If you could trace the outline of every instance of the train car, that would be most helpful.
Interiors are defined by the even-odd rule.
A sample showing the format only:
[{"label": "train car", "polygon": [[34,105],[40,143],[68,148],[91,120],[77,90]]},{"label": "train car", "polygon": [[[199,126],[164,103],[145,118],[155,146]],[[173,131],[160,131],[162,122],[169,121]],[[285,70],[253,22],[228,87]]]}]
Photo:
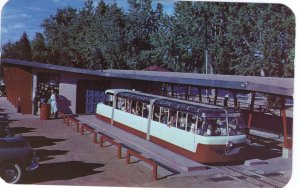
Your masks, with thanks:
[{"label": "train car", "polygon": [[166,97],[148,94],[136,91],[121,89],[111,89],[105,91],[107,98],[106,102],[97,104],[96,117],[113,125],[140,137],[146,139],[172,151],[191,159],[201,163],[219,163],[237,161],[244,161],[244,156],[243,151],[246,147],[247,143],[247,138],[244,132],[243,120],[240,113],[229,108],[225,108]]}]

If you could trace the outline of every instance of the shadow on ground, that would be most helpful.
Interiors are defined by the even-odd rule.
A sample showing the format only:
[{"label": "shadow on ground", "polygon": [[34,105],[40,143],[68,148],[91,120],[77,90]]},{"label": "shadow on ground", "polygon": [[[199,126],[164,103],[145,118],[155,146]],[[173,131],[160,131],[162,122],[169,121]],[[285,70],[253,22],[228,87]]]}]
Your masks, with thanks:
[{"label": "shadow on ground", "polygon": [[95,174],[104,172],[102,171],[95,171],[95,169],[105,166],[103,164],[91,163],[85,163],[81,161],[69,161],[67,162],[52,163],[44,164],[40,164],[40,167],[36,170],[29,174],[28,177],[24,179],[23,183],[26,184],[31,184],[45,182],[45,183],[42,184],[47,184],[46,182],[48,181],[61,180],[68,180],[76,178]]},{"label": "shadow on ground", "polygon": [[39,162],[50,160],[56,158],[54,157],[52,156],[63,155],[64,155],[68,153],[68,151],[64,150],[54,150],[38,149],[33,150],[35,151],[37,157],[39,157]]},{"label": "shadow on ground", "polygon": [[59,139],[49,138],[42,136],[24,136],[29,142],[32,147],[34,148],[38,148],[46,146],[51,146],[56,145],[57,142],[65,141],[67,139]]},{"label": "shadow on ground", "polygon": [[33,130],[35,130],[35,128],[19,127],[12,127],[10,128],[13,133],[16,134],[21,134],[25,133],[34,132]]}]

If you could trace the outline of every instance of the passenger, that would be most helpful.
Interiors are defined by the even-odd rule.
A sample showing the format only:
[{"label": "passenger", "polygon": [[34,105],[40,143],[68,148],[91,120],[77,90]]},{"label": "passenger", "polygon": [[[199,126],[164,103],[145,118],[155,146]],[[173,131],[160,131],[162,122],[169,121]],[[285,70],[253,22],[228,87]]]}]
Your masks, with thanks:
[{"label": "passenger", "polygon": [[207,131],[208,127],[209,124],[205,121],[203,121],[202,125],[202,129],[205,133]]},{"label": "passenger", "polygon": [[216,135],[220,135],[224,136],[228,134],[227,133],[226,127],[223,121],[219,118],[218,117],[216,124],[217,125],[216,129],[215,133],[216,131]]},{"label": "passenger", "polygon": [[167,112],[163,112],[161,118],[161,123],[166,124],[169,122],[167,120],[168,116],[167,118]]},{"label": "passenger", "polygon": [[195,133],[196,131],[196,124],[193,122],[191,125],[190,132]]},{"label": "passenger", "polygon": [[148,117],[149,113],[148,105],[145,107],[143,107],[143,117]]},{"label": "passenger", "polygon": [[180,125],[180,127],[179,128],[184,130],[186,126],[186,117],[184,116],[182,116],[179,121]]},{"label": "passenger", "polygon": [[173,114],[170,118],[170,120],[167,125],[170,127],[173,126],[171,127],[176,127],[176,118]]},{"label": "passenger", "polygon": [[200,116],[198,122],[197,127],[196,134],[201,135],[203,135],[203,131],[202,126],[203,120]]},{"label": "passenger", "polygon": [[127,111],[126,110],[124,102],[121,107],[122,112],[123,111]]},{"label": "passenger", "polygon": [[205,135],[208,136],[212,136],[213,134],[213,129],[212,125],[208,125],[207,131],[206,131]]}]

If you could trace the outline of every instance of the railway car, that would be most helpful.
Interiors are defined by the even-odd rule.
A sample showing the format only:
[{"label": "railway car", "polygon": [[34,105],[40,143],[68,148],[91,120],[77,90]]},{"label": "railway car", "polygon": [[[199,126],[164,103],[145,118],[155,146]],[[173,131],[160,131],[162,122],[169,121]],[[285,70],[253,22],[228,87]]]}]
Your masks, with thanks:
[{"label": "railway car", "polygon": [[140,137],[146,139],[181,155],[201,163],[219,163],[237,161],[244,161],[244,156],[243,151],[246,147],[247,143],[247,138],[244,133],[243,122],[241,113],[229,108],[225,108],[166,97],[148,94],[136,91],[121,89],[110,89],[105,92],[107,99],[104,103],[97,104],[96,117],[113,125]]}]

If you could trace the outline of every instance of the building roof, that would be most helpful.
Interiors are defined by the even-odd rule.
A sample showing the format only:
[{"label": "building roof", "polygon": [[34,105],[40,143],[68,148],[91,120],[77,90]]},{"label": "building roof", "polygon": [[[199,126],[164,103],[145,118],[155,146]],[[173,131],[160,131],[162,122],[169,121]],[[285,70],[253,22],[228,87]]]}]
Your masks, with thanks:
[{"label": "building roof", "polygon": [[158,66],[150,66],[142,70],[147,71],[155,71],[166,72],[170,72],[166,69]]},{"label": "building roof", "polygon": [[69,72],[81,74],[85,74],[94,75],[102,77],[109,77],[125,79],[129,79],[159,82],[181,84],[205,87],[228,89],[242,91],[253,91],[273,94],[285,96],[292,97],[294,92],[294,78],[263,77],[255,76],[243,76],[231,75],[209,74],[188,73],[174,72],[147,71],[143,70],[90,70],[56,65],[25,61],[21,60],[7,59],[2,59],[1,62],[5,64],[26,66],[30,67],[53,70],[65,72]]}]

